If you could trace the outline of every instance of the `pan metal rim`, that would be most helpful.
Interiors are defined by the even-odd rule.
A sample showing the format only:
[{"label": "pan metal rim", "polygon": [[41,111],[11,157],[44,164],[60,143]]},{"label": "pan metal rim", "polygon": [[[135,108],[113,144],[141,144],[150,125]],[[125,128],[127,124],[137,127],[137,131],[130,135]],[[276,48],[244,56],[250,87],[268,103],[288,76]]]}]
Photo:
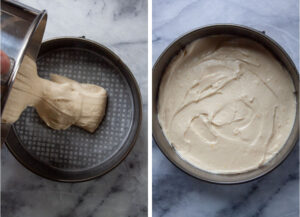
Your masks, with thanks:
[{"label": "pan metal rim", "polygon": [[[114,161],[110,166],[96,172],[91,175],[86,175],[87,171],[79,178],[74,177],[73,171],[63,171],[63,169],[59,169],[47,164],[33,156],[23,147],[17,134],[14,126],[12,126],[6,141],[6,145],[14,157],[26,168],[37,175],[50,180],[55,181],[69,183],[85,182],[96,178],[106,174],[118,166],[128,155],[133,148],[135,144],[141,129],[142,117],[142,106],[140,89],[136,80],[133,74],[126,64],[112,51],[107,47],[92,40],[87,39],[83,36],[81,37],[57,37],[46,40],[41,44],[40,52],[38,56],[41,56],[46,53],[51,51],[51,46],[58,47],[57,49],[62,48],[75,48],[84,49],[88,51],[101,54],[111,62],[116,65],[128,83],[132,94],[134,110],[133,114],[132,127],[124,140],[127,146],[124,149],[124,145],[115,153],[113,157],[116,155]],[[51,170],[51,174],[55,174],[58,176],[51,176],[44,168]],[[91,169],[95,168],[108,163],[105,161]],[[44,169],[37,168],[36,162]],[[71,44],[77,46],[67,46]],[[21,153],[25,154],[25,159]],[[111,160],[112,156],[108,159]],[[122,151],[122,153],[118,153],[118,152]],[[30,161],[26,160],[30,159]],[[71,175],[71,177],[67,176]]]},{"label": "pan metal rim", "polygon": [[[168,46],[164,50],[158,58],[155,63],[152,70],[152,122],[153,138],[159,148],[169,161],[184,172],[189,175],[200,180],[216,184],[239,184],[255,180],[269,173],[279,166],[288,156],[294,148],[298,139],[299,124],[297,120],[299,119],[298,103],[299,81],[299,75],[297,69],[292,60],[285,50],[275,41],[273,39],[266,35],[264,31],[261,32],[255,29],[246,26],[228,23],[230,24],[214,24],[201,27],[193,30],[182,35],[176,39]],[[160,81],[167,65],[174,56],[189,43],[199,38],[218,34],[230,34],[249,38],[256,41],[265,47],[286,67],[293,81],[296,91],[295,90],[296,100],[296,113],[293,128],[286,142],[277,155],[270,160],[271,161],[259,168],[248,172],[237,174],[214,174],[196,167],[191,164],[182,158],[177,154],[175,149],[167,140],[162,130],[158,120],[157,111],[157,101]]]}]

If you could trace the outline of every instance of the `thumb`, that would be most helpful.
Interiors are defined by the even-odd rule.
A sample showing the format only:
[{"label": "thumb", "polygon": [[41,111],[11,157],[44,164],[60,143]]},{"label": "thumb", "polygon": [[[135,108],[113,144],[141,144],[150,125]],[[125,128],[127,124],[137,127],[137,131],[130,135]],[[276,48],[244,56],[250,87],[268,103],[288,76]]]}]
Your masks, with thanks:
[{"label": "thumb", "polygon": [[1,50],[0,52],[1,56],[1,75],[4,74],[8,73],[10,68],[10,61],[8,56]]}]

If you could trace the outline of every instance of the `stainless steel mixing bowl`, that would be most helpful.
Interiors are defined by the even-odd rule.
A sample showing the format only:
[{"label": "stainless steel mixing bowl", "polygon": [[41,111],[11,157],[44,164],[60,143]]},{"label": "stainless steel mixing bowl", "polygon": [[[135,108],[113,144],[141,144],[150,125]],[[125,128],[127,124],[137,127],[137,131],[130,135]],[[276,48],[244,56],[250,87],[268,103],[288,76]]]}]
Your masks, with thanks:
[{"label": "stainless steel mixing bowl", "polygon": [[[1,24],[1,50],[5,52],[9,56],[11,63],[10,71],[5,75],[1,75],[1,111],[0,116],[1,116],[10,93],[11,88],[13,84],[19,68],[23,60],[23,57],[26,55],[35,60],[39,51],[47,21],[47,15],[46,11],[40,11],[18,2],[3,0],[1,3],[1,11],[0,18]],[[1,144],[5,141],[11,127],[10,124],[1,123]]]},{"label": "stainless steel mixing bowl", "polygon": [[266,47],[282,64],[288,71],[294,83],[296,90],[295,94],[298,108],[299,75],[293,62],[289,56],[282,47],[264,33],[248,27],[238,25],[224,24],[220,24],[216,25],[212,25],[197,29],[186,34],[176,40],[169,46],[165,49],[156,62],[153,68],[152,95],[152,114],[153,136],[158,146],[168,159],[178,167],[187,173],[199,179],[215,183],[228,184],[240,183],[252,180],[262,176],[274,169],[285,159],[292,150],[295,145],[298,138],[299,118],[299,111],[297,110],[293,128],[286,143],[277,155],[265,165],[257,169],[245,173],[225,175],[223,174],[213,174],[195,167],[180,157],[176,152],[174,148],[167,140],[159,124],[158,118],[157,103],[159,87],[162,76],[171,59],[188,44],[197,39],[208,36],[222,34],[229,34],[248,38],[256,41]]}]

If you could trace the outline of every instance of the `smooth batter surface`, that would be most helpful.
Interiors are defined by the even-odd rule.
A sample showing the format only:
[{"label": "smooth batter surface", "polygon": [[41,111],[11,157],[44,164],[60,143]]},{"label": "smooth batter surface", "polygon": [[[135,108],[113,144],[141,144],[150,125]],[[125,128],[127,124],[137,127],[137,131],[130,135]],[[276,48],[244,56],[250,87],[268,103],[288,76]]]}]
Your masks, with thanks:
[{"label": "smooth batter surface", "polygon": [[201,169],[214,173],[227,174],[240,173],[255,169],[266,163],[281,149],[288,137],[294,122],[296,110],[296,102],[293,83],[286,69],[262,46],[252,40],[226,35],[203,38],[195,41],[190,44],[173,59],[167,68],[161,82],[159,91],[158,112],[159,122],[168,141],[173,145],[180,156],[193,165]]},{"label": "smooth batter surface", "polygon": [[20,115],[27,106],[31,106],[35,108],[39,115],[48,126],[56,130],[66,129],[72,125],[76,125],[90,132],[94,132],[104,117],[107,99],[107,94],[104,88],[91,84],[82,84],[75,81],[59,75],[53,74],[50,75],[50,80],[43,79],[38,76],[36,64],[31,58],[25,56],[22,64],[20,67],[4,110],[2,118],[2,122],[7,123],[13,123],[18,120]]}]

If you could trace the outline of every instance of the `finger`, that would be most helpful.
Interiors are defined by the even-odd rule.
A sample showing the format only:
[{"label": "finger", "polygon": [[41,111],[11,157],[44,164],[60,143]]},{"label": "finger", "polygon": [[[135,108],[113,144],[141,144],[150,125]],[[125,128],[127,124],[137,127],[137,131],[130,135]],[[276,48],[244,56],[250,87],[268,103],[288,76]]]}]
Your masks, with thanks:
[{"label": "finger", "polygon": [[5,74],[9,72],[10,66],[10,61],[8,56],[2,51],[0,51],[1,57],[1,74]]}]

